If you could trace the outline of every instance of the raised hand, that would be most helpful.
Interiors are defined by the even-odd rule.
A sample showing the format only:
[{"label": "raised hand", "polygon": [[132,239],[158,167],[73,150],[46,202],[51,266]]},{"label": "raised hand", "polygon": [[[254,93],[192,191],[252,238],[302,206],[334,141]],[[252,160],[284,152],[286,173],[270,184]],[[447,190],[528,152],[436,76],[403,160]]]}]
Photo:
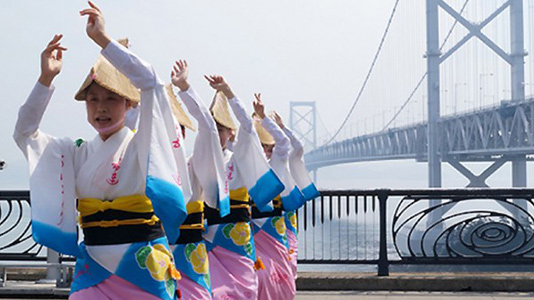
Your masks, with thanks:
[{"label": "raised hand", "polygon": [[181,91],[186,91],[188,90],[190,86],[188,82],[188,74],[189,72],[187,62],[184,60],[178,60],[180,61],[176,61],[172,71],[171,72],[171,80],[173,84],[174,85],[178,87]]},{"label": "raised hand", "polygon": [[39,78],[39,82],[43,85],[49,87],[54,79],[60,72],[62,68],[62,63],[63,51],[66,51],[68,49],[61,45],[61,41],[60,41],[63,36],[62,34],[56,34],[41,54],[41,74]]},{"label": "raised hand", "polygon": [[89,16],[87,23],[86,28],[87,35],[101,47],[104,48],[106,47],[110,40],[105,31],[105,21],[103,15],[101,11],[95,4],[90,1],[88,1],[90,8],[83,9],[80,13],[81,16]]},{"label": "raised hand", "polygon": [[261,100],[261,93],[255,93],[254,95],[256,99],[256,100],[253,101],[254,112],[255,110],[256,115],[262,119],[266,118],[265,117],[265,112],[264,105]]},{"label": "raised hand", "polygon": [[276,111],[273,111],[271,115],[271,116],[279,127],[284,130],[285,126],[281,117]]},{"label": "raised hand", "polygon": [[208,76],[206,75],[204,76],[209,83],[211,87],[218,91],[219,91],[223,92],[228,99],[231,99],[235,97],[230,87],[223,77],[219,75],[212,75]]}]

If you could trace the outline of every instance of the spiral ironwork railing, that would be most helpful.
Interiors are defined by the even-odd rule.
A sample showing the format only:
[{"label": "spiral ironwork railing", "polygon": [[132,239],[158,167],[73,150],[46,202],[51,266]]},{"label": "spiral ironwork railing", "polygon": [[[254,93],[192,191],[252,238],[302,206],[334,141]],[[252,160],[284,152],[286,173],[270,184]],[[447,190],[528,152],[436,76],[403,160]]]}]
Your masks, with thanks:
[{"label": "spiral ironwork railing", "polygon": [[38,244],[32,239],[31,230],[31,213],[29,191],[0,191],[0,260],[46,260],[46,250],[42,245]]},{"label": "spiral ironwork railing", "polygon": [[509,264],[513,265],[534,263],[534,189],[449,189],[393,190],[351,190],[321,191],[321,196],[307,203],[299,212],[299,262],[307,264],[356,264],[377,265],[378,275],[389,275],[389,265],[427,264],[454,265],[474,264],[497,265]]},{"label": "spiral ironwork railing", "polygon": [[431,200],[423,196],[409,196],[403,197],[397,206],[393,216],[392,232],[396,251],[402,259],[427,258],[439,259],[450,258],[466,258],[489,259],[512,258],[534,258],[534,204],[531,198],[514,199],[514,202],[496,195],[491,198],[482,198],[463,195],[456,196],[451,195],[446,197],[435,197]]},{"label": "spiral ironwork railing", "polygon": [[[300,263],[317,264],[348,264],[377,265],[378,275],[388,275],[390,265],[401,264],[508,264],[513,265],[534,263],[534,189],[445,189],[395,190],[380,189],[376,190],[351,190],[321,191],[321,196],[309,202],[298,211],[299,246],[298,253]],[[0,260],[46,260],[46,249],[31,239],[30,201],[28,191],[0,191]]]}]

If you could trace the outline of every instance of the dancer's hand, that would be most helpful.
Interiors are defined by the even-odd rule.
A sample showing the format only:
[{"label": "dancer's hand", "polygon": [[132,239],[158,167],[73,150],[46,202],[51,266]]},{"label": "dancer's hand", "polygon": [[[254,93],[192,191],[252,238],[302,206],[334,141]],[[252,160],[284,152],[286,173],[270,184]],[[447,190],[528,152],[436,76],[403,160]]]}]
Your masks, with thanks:
[{"label": "dancer's hand", "polygon": [[278,126],[282,129],[286,128],[281,117],[276,111],[273,111],[273,113],[271,115],[274,120]]},{"label": "dancer's hand", "polygon": [[261,93],[255,93],[254,95],[256,99],[256,100],[253,101],[254,112],[255,110],[256,115],[262,119],[266,118],[265,117],[264,105],[261,100]]},{"label": "dancer's hand", "polygon": [[56,34],[53,39],[49,42],[47,46],[41,54],[41,74],[38,81],[43,85],[49,87],[54,79],[61,71],[62,67],[62,63],[63,51],[66,51],[68,49],[61,45],[61,41],[60,41],[63,36],[62,34]]},{"label": "dancer's hand", "polygon": [[105,21],[103,15],[101,11],[95,4],[90,1],[88,1],[90,8],[83,9],[80,13],[81,16],[88,16],[86,28],[87,35],[97,44],[103,49],[107,46],[111,39],[107,35],[105,31]]},{"label": "dancer's hand", "polygon": [[181,91],[186,91],[189,89],[190,85],[188,82],[188,76],[189,72],[187,62],[184,60],[178,60],[180,61],[176,61],[174,66],[173,67],[173,71],[171,71],[171,80],[173,84],[174,85],[178,87]]},{"label": "dancer's hand", "polygon": [[225,96],[229,99],[231,99],[235,97],[230,87],[223,77],[219,75],[212,75],[208,76],[206,75],[204,76],[209,83],[211,87],[218,91],[219,91],[223,92]]}]

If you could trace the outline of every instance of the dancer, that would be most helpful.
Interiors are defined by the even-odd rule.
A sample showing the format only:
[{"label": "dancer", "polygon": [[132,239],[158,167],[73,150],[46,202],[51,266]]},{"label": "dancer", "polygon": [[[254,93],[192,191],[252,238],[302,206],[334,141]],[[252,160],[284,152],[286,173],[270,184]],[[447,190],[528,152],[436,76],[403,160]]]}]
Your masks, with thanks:
[{"label": "dancer", "polygon": [[[208,223],[208,229],[204,236],[208,246],[213,295],[213,299],[257,299],[258,282],[255,268],[261,267],[261,263],[256,261],[255,249],[250,222],[249,202],[251,197],[261,211],[272,209],[271,200],[283,190],[283,185],[275,174],[270,168],[262,152],[257,134],[253,127],[252,119],[222,76],[205,76],[213,88],[217,91],[214,98],[210,109],[217,126],[226,169],[226,185],[230,191],[230,214],[224,217],[221,211],[207,205],[205,211]],[[232,153],[227,148],[227,142],[236,128],[229,111],[228,102],[241,125],[238,131]]]},{"label": "dancer", "polygon": [[[295,136],[290,129],[286,127],[280,115],[275,112],[273,118],[278,126],[282,129],[286,136],[290,139],[292,148],[289,154],[289,166],[291,175],[304,197],[304,201],[309,201],[314,199],[320,195],[315,185],[312,181],[306,168],[303,160],[304,148],[301,142]],[[297,210],[284,211],[284,216],[286,224],[291,266],[295,280],[298,278],[297,270],[298,249],[297,230]],[[303,202],[300,206],[304,204]]]},{"label": "dancer", "polygon": [[277,175],[284,182],[285,190],[273,200],[275,211],[262,213],[253,208],[252,215],[255,228],[255,237],[257,255],[261,257],[266,267],[264,271],[258,273],[259,284],[258,299],[294,299],[296,295],[296,285],[289,259],[289,252],[286,231],[286,225],[282,214],[283,210],[296,210],[304,201],[304,197],[296,186],[289,172],[288,158],[290,146],[289,139],[271,118],[265,115],[264,105],[261,99],[261,94],[255,94],[256,99],[253,103],[255,111],[254,118],[254,124],[258,133],[265,155],[268,159],[271,166]]},{"label": "dancer", "polygon": [[[172,246],[178,270],[182,273],[183,277],[179,284],[185,299],[211,299],[211,283],[208,256],[205,243],[202,239],[202,234],[204,230],[204,209],[205,205],[216,208],[220,208],[219,198],[227,205],[226,210],[228,214],[229,199],[228,191],[225,185],[225,173],[223,155],[219,142],[219,137],[216,124],[208,109],[188,81],[189,68],[186,61],[181,60],[176,62],[171,75],[172,83],[180,89],[179,95],[193,117],[197,120],[199,129],[196,139],[193,153],[189,160],[189,170],[192,187],[192,197],[187,204],[188,216],[185,223],[181,226],[181,235],[176,244]],[[190,121],[174,96],[171,85],[169,92],[174,99],[173,104],[175,115],[180,123],[186,125]]]},{"label": "dancer", "polygon": [[[179,227],[187,215],[183,198],[189,198],[190,190],[183,147],[173,148],[173,141],[181,138],[175,127],[163,85],[156,75],[152,67],[107,35],[101,10],[89,1],[89,7],[81,11],[80,15],[88,18],[86,30],[89,37],[104,50],[74,98],[86,103],[88,121],[99,133],[90,141],[55,138],[41,131],[39,124],[54,90],[52,83],[61,70],[63,53],[66,49],[61,44],[61,35],[55,35],[41,55],[41,76],[25,104],[21,107],[14,135],[15,140],[29,161],[32,204],[32,233],[36,241],[59,252],[78,257],[69,299],[176,299],[176,280],[179,276],[174,264],[165,235],[178,239]],[[143,104],[141,108],[139,129],[135,134],[124,125],[126,111],[141,100]],[[80,225],[84,234],[84,241],[79,246],[76,225],[75,198],[80,216]]]}]

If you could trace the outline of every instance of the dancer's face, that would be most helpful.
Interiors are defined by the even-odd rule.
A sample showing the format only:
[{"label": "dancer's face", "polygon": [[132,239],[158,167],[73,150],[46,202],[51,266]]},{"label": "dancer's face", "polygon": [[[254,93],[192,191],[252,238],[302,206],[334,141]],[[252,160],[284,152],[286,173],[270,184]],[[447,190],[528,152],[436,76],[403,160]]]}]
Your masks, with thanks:
[{"label": "dancer's face", "polygon": [[86,103],[88,122],[99,132],[100,136],[104,141],[124,127],[124,121],[126,112],[131,106],[131,101],[93,82],[87,90]]},{"label": "dancer's face", "polygon": [[263,144],[262,142],[262,148],[263,146],[264,153],[267,159],[270,159],[272,155],[273,151],[275,145],[273,144],[271,145],[267,144]]},{"label": "dancer's face", "polygon": [[220,124],[217,121],[217,128],[219,136],[220,142],[222,149],[226,149],[227,145],[228,142],[233,135],[234,135],[233,130]]}]

